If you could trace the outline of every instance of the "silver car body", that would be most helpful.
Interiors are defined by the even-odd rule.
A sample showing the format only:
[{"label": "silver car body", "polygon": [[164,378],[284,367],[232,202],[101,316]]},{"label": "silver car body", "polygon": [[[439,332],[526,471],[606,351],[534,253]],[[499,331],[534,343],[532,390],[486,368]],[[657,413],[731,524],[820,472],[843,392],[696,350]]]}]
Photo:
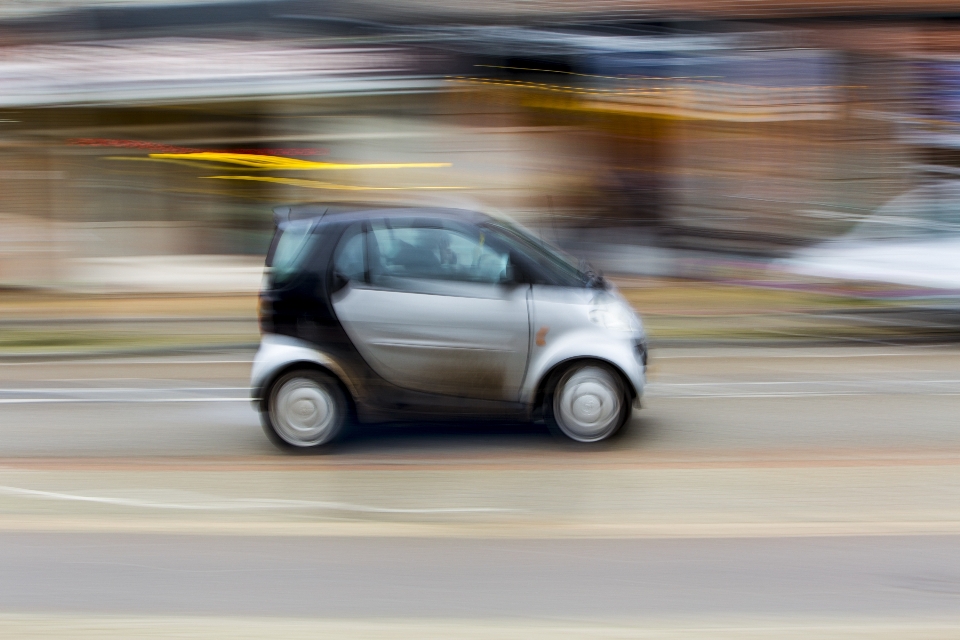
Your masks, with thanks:
[{"label": "silver car body", "polygon": [[[613,365],[629,381],[635,401],[638,405],[645,385],[645,368],[637,349],[646,340],[640,320],[616,290],[580,289],[537,285],[517,287],[504,294],[471,297],[434,295],[427,306],[419,295],[400,294],[380,299],[375,292],[353,288],[334,305],[355,345],[374,370],[400,386],[421,391],[457,396],[469,389],[479,399],[515,401],[532,411],[539,385],[558,364],[577,359],[596,359]],[[298,363],[311,363],[327,369],[341,379],[355,399],[363,399],[364,389],[335,358],[308,342],[287,336],[264,334],[254,360],[251,383],[259,403],[260,391],[278,372]],[[613,322],[604,322],[604,315],[613,316]]]}]

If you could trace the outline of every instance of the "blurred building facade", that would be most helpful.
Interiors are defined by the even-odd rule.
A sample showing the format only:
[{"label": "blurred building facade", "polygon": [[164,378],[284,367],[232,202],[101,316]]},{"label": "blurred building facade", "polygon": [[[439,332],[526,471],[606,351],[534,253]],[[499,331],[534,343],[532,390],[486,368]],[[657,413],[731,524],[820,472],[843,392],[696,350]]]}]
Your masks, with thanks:
[{"label": "blurred building facade", "polygon": [[608,231],[622,242],[766,255],[840,233],[884,201],[935,173],[960,167],[960,54],[949,3],[766,3],[761,14],[752,3],[603,3],[602,7],[559,2],[471,4],[326,4],[280,1],[191,3],[13,3],[0,16],[0,230],[0,284],[18,286],[89,286],[109,279],[104,269],[162,256],[251,256],[244,264],[259,262],[269,236],[272,206],[290,202],[338,200],[469,203],[496,208],[559,234]]}]

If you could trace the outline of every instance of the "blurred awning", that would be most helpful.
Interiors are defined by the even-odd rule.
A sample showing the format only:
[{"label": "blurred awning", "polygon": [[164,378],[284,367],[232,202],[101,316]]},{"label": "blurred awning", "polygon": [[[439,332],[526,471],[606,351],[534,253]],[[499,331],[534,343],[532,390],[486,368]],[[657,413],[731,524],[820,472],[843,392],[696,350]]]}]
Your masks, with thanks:
[{"label": "blurred awning", "polygon": [[239,99],[264,96],[343,95],[423,92],[442,86],[441,79],[413,74],[412,60],[401,50],[391,47],[355,47],[327,48],[293,42],[166,38],[16,46],[0,48],[0,107],[69,105],[159,103]]},{"label": "blurred awning", "polygon": [[667,17],[674,19],[739,19],[788,17],[909,16],[934,18],[957,15],[957,3],[953,0],[772,0],[761,2],[754,0],[592,0],[484,0],[354,0],[350,2],[313,2],[301,0],[6,0],[0,4],[0,20],[40,17],[69,12],[124,13],[149,12],[154,18],[165,19],[157,12],[174,11],[208,15],[208,9],[224,9],[223,20],[230,21],[232,12],[263,9],[269,15],[308,19],[343,18],[366,20],[416,21],[426,17],[455,17],[466,20],[497,18],[517,19],[534,17],[540,19],[601,17],[606,21]]},{"label": "blurred awning", "polygon": [[0,18],[12,18],[41,15],[61,11],[80,9],[111,8],[162,7],[167,6],[171,7],[195,5],[212,5],[233,3],[237,0],[6,0],[0,4]]}]

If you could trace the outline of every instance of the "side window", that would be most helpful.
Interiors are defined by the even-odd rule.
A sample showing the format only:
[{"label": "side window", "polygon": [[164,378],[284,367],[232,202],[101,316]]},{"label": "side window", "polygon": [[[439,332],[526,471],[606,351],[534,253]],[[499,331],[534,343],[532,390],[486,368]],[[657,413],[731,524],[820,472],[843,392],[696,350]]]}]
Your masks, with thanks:
[{"label": "side window", "polygon": [[859,239],[880,240],[890,239],[901,240],[915,240],[960,233],[960,189],[952,182],[936,183],[921,187],[900,196],[878,208],[873,215],[868,217],[851,231],[851,236]]},{"label": "side window", "polygon": [[366,268],[365,261],[365,236],[360,225],[358,224],[352,226],[345,232],[340,241],[335,252],[334,267],[337,274],[348,280],[360,281],[364,280]]},{"label": "side window", "polygon": [[486,236],[484,230],[473,228],[454,229],[442,227],[433,221],[419,220],[387,220],[373,223],[371,249],[371,255],[378,254],[378,260],[371,260],[371,278],[374,283],[385,282],[384,278],[405,278],[488,283],[501,283],[506,276],[509,257],[507,251],[498,251],[486,243]]}]

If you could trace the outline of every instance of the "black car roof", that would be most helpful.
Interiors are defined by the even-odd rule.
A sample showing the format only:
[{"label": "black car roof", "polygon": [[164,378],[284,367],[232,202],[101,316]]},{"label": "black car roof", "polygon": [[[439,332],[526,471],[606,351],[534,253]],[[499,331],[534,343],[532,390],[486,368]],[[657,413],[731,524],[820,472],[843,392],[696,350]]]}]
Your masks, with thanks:
[{"label": "black car roof", "polygon": [[275,222],[279,225],[285,222],[321,218],[332,221],[362,220],[377,217],[408,217],[412,215],[446,219],[476,224],[493,219],[489,216],[475,210],[429,206],[403,206],[385,207],[381,204],[373,205],[336,203],[330,204],[311,203],[278,207],[274,209]]}]

